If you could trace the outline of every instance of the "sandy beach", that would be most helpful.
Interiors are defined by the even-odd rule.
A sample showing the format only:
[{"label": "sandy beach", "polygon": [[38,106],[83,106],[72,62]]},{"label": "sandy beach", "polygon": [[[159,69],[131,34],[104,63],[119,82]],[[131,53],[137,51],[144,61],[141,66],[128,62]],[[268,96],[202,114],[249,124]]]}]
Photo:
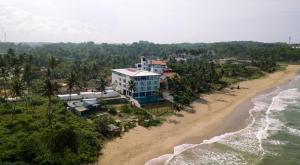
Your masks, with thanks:
[{"label": "sandy beach", "polygon": [[147,161],[165,154],[172,153],[175,146],[186,143],[200,143],[201,141],[226,132],[240,129],[245,126],[248,115],[249,106],[252,106],[247,101],[259,93],[265,91],[288,81],[294,77],[300,69],[300,66],[294,65],[289,65],[286,70],[270,74],[260,79],[245,81],[239,83],[240,89],[228,89],[203,96],[192,104],[193,108],[197,111],[193,114],[184,112],[179,113],[183,115],[180,115],[171,117],[161,126],[148,129],[139,126],[126,133],[120,138],[114,140],[107,143],[102,151],[102,155],[99,156],[98,165],[142,165]]}]

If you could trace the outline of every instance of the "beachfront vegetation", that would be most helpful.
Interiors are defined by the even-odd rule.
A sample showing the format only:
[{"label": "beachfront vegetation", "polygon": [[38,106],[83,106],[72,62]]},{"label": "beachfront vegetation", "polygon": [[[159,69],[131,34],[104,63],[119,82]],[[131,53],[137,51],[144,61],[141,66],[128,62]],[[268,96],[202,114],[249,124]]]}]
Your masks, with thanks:
[{"label": "beachfront vegetation", "polygon": [[[65,110],[63,103],[56,99],[52,99],[52,121],[50,126],[49,121],[49,112],[47,112],[48,103],[46,99],[37,96],[32,98],[32,101],[30,105],[32,108],[30,112],[26,108],[26,101],[23,99],[14,103],[13,105],[3,100],[0,104],[0,164],[7,164],[11,163],[20,164],[79,164],[85,162],[92,162],[96,160],[102,139],[96,137],[101,136],[95,129],[95,125],[79,118],[72,113]],[[12,115],[14,115],[14,121],[11,120]]]},{"label": "beachfront vegetation", "polygon": [[[161,124],[161,120],[153,115],[144,110],[128,105],[126,101],[119,112],[114,106],[109,105],[105,105],[101,107],[100,111],[85,118],[81,118],[66,109],[66,103],[58,99],[56,95],[62,92],[70,94],[82,88],[83,80],[73,69],[68,72],[63,80],[56,78],[57,73],[56,70],[58,65],[64,63],[53,56],[49,56],[46,65],[42,67],[31,62],[36,60],[33,56],[16,54],[13,49],[9,49],[3,57],[7,59],[1,63],[0,118],[0,164],[7,164],[11,163],[20,164],[77,164],[88,163],[96,161],[104,139],[109,139],[120,136],[123,130],[126,131],[136,126],[136,122],[145,127],[155,126]],[[95,89],[103,91],[107,83],[104,76],[100,78],[101,74],[95,75]],[[136,120],[129,120],[119,123],[118,119],[126,119],[126,115],[138,119]],[[102,101],[104,103],[110,101]]]},{"label": "beachfront vegetation", "polygon": [[[172,84],[173,93],[172,94],[178,110],[183,109],[184,106],[187,106],[194,100],[202,93],[207,93],[215,90],[219,90],[230,85],[238,82],[243,80],[259,78],[265,75],[264,71],[265,72],[273,72],[279,69],[282,69],[282,67],[277,65],[275,58],[272,56],[262,56],[252,56],[250,61],[240,60],[233,60],[233,62],[228,62],[228,61],[224,63],[219,60],[214,60],[205,58],[199,59],[195,59],[184,61],[177,61],[171,58],[168,63],[168,66],[174,70],[178,74],[173,77],[169,79],[169,83]],[[182,50],[181,53],[185,53]]]},{"label": "beachfront vegetation", "polygon": [[[124,132],[138,124],[146,127],[155,126],[162,124],[164,114],[174,113],[173,109],[180,111],[200,94],[221,89],[231,84],[239,81],[261,77],[267,72],[271,72],[281,69],[277,66],[276,61],[299,60],[297,52],[284,44],[268,44],[248,42],[240,42],[209,44],[179,44],[163,45],[144,42],[117,45],[109,44],[95,44],[90,42],[78,44],[67,43],[47,44],[39,44],[32,46],[24,44],[0,43],[0,149],[0,164],[80,164],[92,162],[96,160],[103,141],[120,135],[112,132],[106,127],[111,124],[118,126]],[[169,80],[172,85],[175,104],[160,108],[155,107],[142,109],[134,107],[126,103],[122,103],[120,107],[108,105],[102,106],[100,112],[85,118],[80,118],[67,110],[65,103],[57,99],[55,95],[59,93],[66,93],[70,94],[79,90],[91,89],[101,91],[109,81],[110,69],[117,67],[129,67],[136,63],[141,55],[170,59],[168,65],[178,74]],[[246,64],[240,61],[233,63],[221,63],[220,59],[230,57],[246,60]],[[177,61],[175,57],[182,57],[188,59],[187,61]],[[133,89],[135,84],[129,84]]]}]

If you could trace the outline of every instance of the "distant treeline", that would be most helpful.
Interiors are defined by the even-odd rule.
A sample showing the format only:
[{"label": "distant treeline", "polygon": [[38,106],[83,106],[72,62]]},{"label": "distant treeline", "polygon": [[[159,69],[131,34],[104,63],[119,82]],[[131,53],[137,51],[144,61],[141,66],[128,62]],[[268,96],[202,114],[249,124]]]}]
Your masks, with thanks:
[{"label": "distant treeline", "polygon": [[131,65],[137,62],[137,61],[141,55],[163,58],[167,58],[171,55],[178,54],[182,52],[189,53],[189,55],[194,56],[204,55],[209,53],[214,58],[222,58],[235,57],[241,59],[249,59],[253,56],[272,55],[279,61],[293,62],[300,61],[300,49],[292,49],[288,44],[282,43],[266,43],[246,41],[223,42],[215,43],[197,43],[193,44],[191,43],[169,44],[157,44],[145,41],[140,41],[130,44],[110,44],[104,43],[100,44],[96,44],[92,42],[80,43],[17,43],[19,44],[11,43],[0,43],[0,53],[5,53],[10,48],[14,49],[18,54],[22,53],[31,54],[37,57],[41,57],[38,62],[42,65],[47,63],[44,56],[53,55],[54,57],[69,61],[76,61],[80,60],[88,63],[93,62],[104,67],[108,67],[112,68],[117,67],[123,67]]}]

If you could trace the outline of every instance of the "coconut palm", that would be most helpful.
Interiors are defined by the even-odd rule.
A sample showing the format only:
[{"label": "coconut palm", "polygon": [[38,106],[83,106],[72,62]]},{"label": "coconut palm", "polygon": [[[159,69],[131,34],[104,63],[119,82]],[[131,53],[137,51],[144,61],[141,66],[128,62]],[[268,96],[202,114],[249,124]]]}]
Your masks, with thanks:
[{"label": "coconut palm", "polygon": [[22,71],[21,66],[22,65],[16,64],[15,64],[12,72],[14,77],[19,77],[20,76]]},{"label": "coconut palm", "polygon": [[71,100],[71,95],[73,91],[76,86],[80,88],[81,88],[78,77],[77,76],[74,72],[71,72],[66,79],[66,84],[67,82],[68,89],[67,89],[69,93],[69,100]]},{"label": "coconut palm", "polygon": [[17,100],[22,97],[24,89],[24,85],[23,81],[17,78],[15,78],[12,82],[11,87],[11,91],[10,89],[12,97],[12,98],[16,100],[14,100],[14,105],[13,109],[11,113],[11,124],[13,123],[15,115],[16,105]]},{"label": "coconut palm", "polygon": [[13,49],[9,48],[7,51],[7,52],[5,56],[5,60],[6,59],[9,66],[13,66],[15,62],[15,57],[16,59],[15,55],[15,51]]},{"label": "coconut palm", "polygon": [[44,81],[43,85],[41,89],[42,95],[47,97],[48,98],[47,115],[48,115],[49,125],[53,124],[51,123],[52,119],[52,96],[56,96],[55,95],[59,88],[59,84],[58,86],[57,82],[52,81],[48,78],[47,77]]},{"label": "coconut palm", "polygon": [[4,97],[7,98],[7,89],[8,75],[7,68],[3,67],[2,66],[0,74],[2,78],[3,82],[2,80],[2,89],[4,92]]},{"label": "coconut palm", "polygon": [[131,79],[128,83],[128,89],[130,92],[131,97],[132,95],[133,91],[135,87],[135,82],[132,80]]},{"label": "coconut palm", "polygon": [[27,93],[26,104],[27,110],[28,108],[28,104],[31,105],[32,95],[31,89],[32,85],[31,87],[32,83],[32,70],[31,65],[30,63],[26,63],[24,69],[23,75],[22,77],[23,81],[25,81],[27,89]]},{"label": "coconut palm", "polygon": [[48,66],[50,73],[49,71],[51,79],[54,77],[54,70],[56,66],[57,66],[59,62],[58,61],[54,56],[50,56],[48,60]]},{"label": "coconut palm", "polygon": [[97,90],[101,92],[100,100],[101,98],[102,100],[102,95],[104,91],[105,93],[105,88],[107,84],[107,82],[105,80],[104,76],[98,76],[97,83]]}]

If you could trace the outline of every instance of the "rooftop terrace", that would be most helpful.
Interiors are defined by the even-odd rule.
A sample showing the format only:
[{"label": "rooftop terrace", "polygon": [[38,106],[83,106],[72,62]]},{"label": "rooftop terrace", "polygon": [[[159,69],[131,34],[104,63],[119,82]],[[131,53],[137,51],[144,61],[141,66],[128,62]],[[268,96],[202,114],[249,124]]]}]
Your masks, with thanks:
[{"label": "rooftop terrace", "polygon": [[127,75],[132,77],[147,76],[160,76],[160,75],[156,73],[143,70],[141,70],[134,68],[126,68],[124,69],[112,69],[113,72],[115,72]]}]

